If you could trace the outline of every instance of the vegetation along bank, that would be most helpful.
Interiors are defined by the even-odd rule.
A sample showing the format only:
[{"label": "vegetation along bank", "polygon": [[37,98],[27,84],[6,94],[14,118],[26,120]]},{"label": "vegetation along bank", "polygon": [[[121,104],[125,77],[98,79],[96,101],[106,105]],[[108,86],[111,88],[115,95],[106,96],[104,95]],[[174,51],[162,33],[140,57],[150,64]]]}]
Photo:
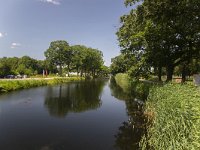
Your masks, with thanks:
[{"label": "vegetation along bank", "polygon": [[200,121],[200,89],[192,85],[184,84],[169,83],[160,87],[154,87],[151,89],[145,105],[144,114],[147,114],[151,125],[147,129],[147,135],[144,136],[140,146],[144,149],[166,149],[164,150],[173,149],[180,149],[178,150],[187,149],[200,149],[200,125],[199,127]]},{"label": "vegetation along bank", "polygon": [[146,134],[142,138],[140,145],[140,149],[161,149],[165,150],[170,149],[180,149],[178,150],[187,149],[200,149],[200,126],[199,128],[200,120],[200,89],[189,82],[183,84],[171,83],[167,83],[163,85],[159,84],[149,84],[139,81],[138,81],[136,85],[133,85],[127,75],[128,74],[117,74],[115,77],[116,83],[125,89],[129,89],[129,92],[133,90],[138,93],[141,99],[146,97],[143,95],[147,96],[142,110],[143,117],[145,118],[146,128]]},{"label": "vegetation along bank", "polygon": [[85,78],[77,77],[58,77],[60,78],[56,78],[42,79],[43,78],[39,79],[30,79],[20,80],[22,79],[18,80],[0,80],[0,93],[3,93],[17,90],[22,89],[30,88],[33,87],[49,85],[65,83],[73,81],[78,81],[83,79]]}]

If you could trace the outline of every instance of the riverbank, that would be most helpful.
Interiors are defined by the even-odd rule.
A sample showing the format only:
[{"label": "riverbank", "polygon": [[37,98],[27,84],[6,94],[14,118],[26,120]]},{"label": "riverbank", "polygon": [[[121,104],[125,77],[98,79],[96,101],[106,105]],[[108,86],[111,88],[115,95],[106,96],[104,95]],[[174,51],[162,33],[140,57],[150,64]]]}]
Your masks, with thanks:
[{"label": "riverbank", "polygon": [[200,88],[196,87],[190,82],[185,84],[171,83],[161,84],[150,86],[141,82],[134,85],[129,83],[133,82],[125,74],[118,74],[115,78],[117,84],[118,84],[122,87],[129,87],[129,91],[134,90],[140,93],[145,93],[147,96],[141,113],[146,119],[146,128],[147,132],[142,138],[140,145],[141,149],[181,149],[200,149],[200,125],[199,127],[200,119]]},{"label": "riverbank", "polygon": [[147,135],[144,136],[142,141],[141,141],[140,145],[144,150],[148,148],[149,149],[166,149],[164,150],[173,149],[177,149],[181,150],[186,149],[200,149],[200,125],[199,127],[200,121],[200,89],[192,85],[184,84],[174,84],[170,83],[160,87],[155,87],[151,89],[147,100],[145,105],[145,109],[144,114],[149,115],[150,123],[151,124],[147,129]]},{"label": "riverbank", "polygon": [[135,96],[135,98],[137,98],[143,101],[145,101],[146,100],[149,93],[150,88],[154,86],[155,85],[160,85],[160,83],[144,80],[136,80],[132,79],[127,75],[129,74],[118,73],[120,74],[117,74],[114,78],[114,79],[116,83],[116,84],[120,86],[124,92],[131,94]]},{"label": "riverbank", "polygon": [[84,78],[76,77],[59,77],[55,78],[37,78],[21,79],[6,79],[0,80],[0,93],[3,93],[17,90],[21,89],[25,89],[33,87],[44,86],[49,85],[60,84],[69,82],[82,80]]}]

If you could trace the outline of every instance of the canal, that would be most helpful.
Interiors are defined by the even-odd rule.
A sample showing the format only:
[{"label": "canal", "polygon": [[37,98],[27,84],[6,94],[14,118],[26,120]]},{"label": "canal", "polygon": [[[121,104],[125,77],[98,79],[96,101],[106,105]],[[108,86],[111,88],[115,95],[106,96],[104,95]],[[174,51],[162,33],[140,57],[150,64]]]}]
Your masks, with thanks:
[{"label": "canal", "polygon": [[131,95],[127,94],[115,84],[108,81],[96,80],[98,81],[87,81],[77,82],[54,86],[40,87],[17,91],[1,95],[0,96],[0,150],[82,150],[131,150],[138,149],[138,143],[144,131],[141,124],[142,120],[139,116],[140,112],[140,108],[138,104]]}]

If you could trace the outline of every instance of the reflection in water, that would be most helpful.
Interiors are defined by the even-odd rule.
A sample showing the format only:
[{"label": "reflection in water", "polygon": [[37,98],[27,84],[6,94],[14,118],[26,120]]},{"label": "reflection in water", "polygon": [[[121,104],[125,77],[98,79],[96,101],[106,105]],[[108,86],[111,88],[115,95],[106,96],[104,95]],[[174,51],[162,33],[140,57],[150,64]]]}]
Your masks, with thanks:
[{"label": "reflection in water", "polygon": [[145,128],[144,117],[142,114],[142,104],[138,103],[138,99],[135,98],[136,96],[134,92],[133,94],[131,89],[128,91],[123,91],[123,89],[117,85],[115,81],[113,80],[112,79],[109,86],[110,86],[112,96],[116,97],[117,99],[124,100],[126,105],[127,114],[129,117],[129,121],[128,119],[125,123],[124,121],[120,127],[119,126],[118,132],[115,136],[116,140],[115,141],[115,147],[121,150],[131,150],[138,149],[139,147],[139,143],[141,139],[142,135],[144,135],[145,131]]},{"label": "reflection in water", "polygon": [[82,112],[91,109],[96,109],[100,107],[101,105],[101,95],[103,88],[105,84],[105,81],[89,81],[85,82],[79,82],[65,85],[61,85],[58,87],[49,87],[46,94],[45,101],[45,106],[48,108],[50,115],[60,117],[64,117],[66,116],[68,112]]}]

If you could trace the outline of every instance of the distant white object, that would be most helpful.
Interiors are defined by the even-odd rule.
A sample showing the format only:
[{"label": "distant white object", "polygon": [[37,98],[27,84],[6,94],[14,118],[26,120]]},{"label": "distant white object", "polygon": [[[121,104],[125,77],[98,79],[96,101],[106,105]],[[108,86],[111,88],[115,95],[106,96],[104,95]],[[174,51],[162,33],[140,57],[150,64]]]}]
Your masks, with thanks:
[{"label": "distant white object", "polygon": [[77,72],[71,72],[68,74],[73,75],[77,75]]},{"label": "distant white object", "polygon": [[193,77],[193,81],[196,86],[200,86],[200,75],[198,74],[194,74]]},{"label": "distant white object", "polygon": [[43,78],[45,75],[45,70],[43,70]]},{"label": "distant white object", "polygon": [[23,75],[23,78],[27,78],[27,75]]}]

